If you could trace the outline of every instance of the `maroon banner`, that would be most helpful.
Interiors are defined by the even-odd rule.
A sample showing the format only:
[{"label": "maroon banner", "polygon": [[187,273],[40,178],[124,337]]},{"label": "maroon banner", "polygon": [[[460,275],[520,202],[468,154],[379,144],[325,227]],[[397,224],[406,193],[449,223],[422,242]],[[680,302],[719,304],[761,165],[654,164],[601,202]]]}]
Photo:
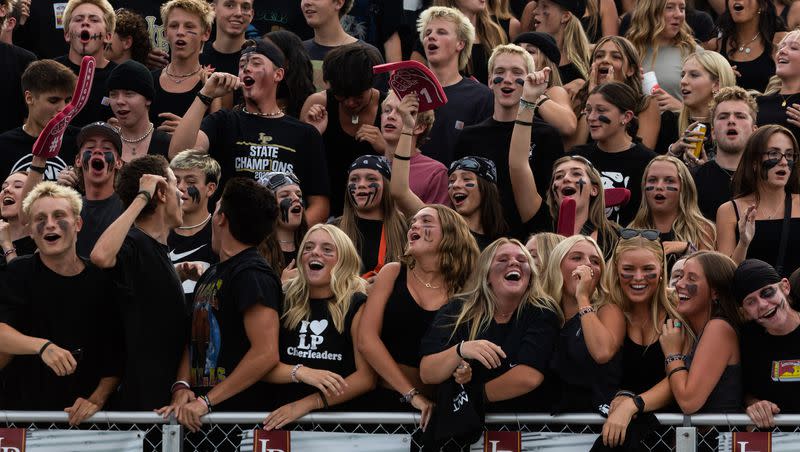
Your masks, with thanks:
[{"label": "maroon banner", "polygon": [[290,431],[280,430],[268,431],[261,429],[254,430],[253,452],[290,452],[291,450]]},{"label": "maroon banner", "polygon": [[486,431],[484,434],[484,452],[521,452],[521,433],[518,431]]},{"label": "maroon banner", "polygon": [[732,452],[771,452],[771,447],[772,443],[771,436],[771,432],[732,432],[733,442]]},{"label": "maroon banner", "polygon": [[25,452],[26,429],[16,428],[0,428],[0,451],[5,452]]}]

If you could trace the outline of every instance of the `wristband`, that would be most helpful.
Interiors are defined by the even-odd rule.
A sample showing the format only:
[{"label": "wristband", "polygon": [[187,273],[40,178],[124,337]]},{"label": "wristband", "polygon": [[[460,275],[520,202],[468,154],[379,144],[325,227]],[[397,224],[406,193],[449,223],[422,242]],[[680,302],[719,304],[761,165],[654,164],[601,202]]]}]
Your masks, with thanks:
[{"label": "wristband", "polygon": [[408,392],[403,394],[401,398],[401,401],[405,403],[410,404],[414,397],[415,396],[419,394],[419,391],[415,388],[412,387]]},{"label": "wristband", "polygon": [[179,380],[172,384],[170,391],[173,394],[179,390],[182,389],[191,389],[190,385],[187,381],[181,380]]},{"label": "wristband", "polygon": [[547,94],[542,94],[537,101],[535,105],[535,106],[537,109],[547,101],[551,99],[549,97]]},{"label": "wristband", "polygon": [[52,345],[52,342],[48,340],[40,349],[38,353],[41,356],[47,348],[51,345]]},{"label": "wristband", "polygon": [[29,168],[29,170],[40,174],[44,174],[46,169],[46,167],[44,166],[40,166],[30,165]]},{"label": "wristband", "polygon": [[329,407],[329,406],[328,402],[322,391],[318,390],[318,395],[319,393],[320,398],[325,409],[328,409]]},{"label": "wristband", "polygon": [[456,352],[458,356],[462,359],[464,359],[464,356],[462,355],[461,348],[464,342],[463,339],[456,347]]},{"label": "wristband", "polygon": [[410,161],[412,157],[408,156],[404,156],[396,155],[395,153],[394,157],[395,159],[403,161]]},{"label": "wristband", "polygon": [[303,364],[296,364],[292,369],[290,373],[290,377],[292,382],[295,383],[300,383],[300,382],[297,377],[297,373],[300,367],[303,367]]},{"label": "wristband", "polygon": [[586,315],[592,313],[596,312],[594,306],[587,306],[583,308],[581,308],[578,312],[579,319]]},{"label": "wristband", "polygon": [[140,190],[137,194],[136,196],[143,195],[144,195],[146,203],[147,204],[149,204],[152,198],[152,196],[148,191],[144,190]]},{"label": "wristband", "polygon": [[211,413],[212,411],[212,405],[207,395],[202,395],[197,397],[198,401],[199,400],[206,405],[207,409],[207,413]]},{"label": "wristband", "polygon": [[677,368],[676,368],[669,372],[669,373],[667,376],[668,379],[674,374],[677,372],[682,371],[687,371],[688,373],[688,369],[686,366],[682,366]]},{"label": "wristband", "polygon": [[533,126],[533,122],[526,121],[520,120],[515,120],[514,122],[519,125],[532,127]]},{"label": "wristband", "polygon": [[530,110],[535,111],[537,105],[535,102],[531,102],[526,100],[522,98],[521,97],[519,103],[521,108]]},{"label": "wristband", "polygon": [[14,247],[11,248],[4,252],[4,257],[8,257],[12,254],[16,254],[16,248],[12,248]]},{"label": "wristband", "polygon": [[196,96],[197,98],[201,100],[202,103],[208,107],[210,107],[212,102],[213,102],[213,98],[209,96],[207,96],[198,92]]},{"label": "wristband", "polygon": [[685,359],[684,355],[680,354],[669,354],[665,359],[665,366],[669,365],[672,362],[685,360]]}]

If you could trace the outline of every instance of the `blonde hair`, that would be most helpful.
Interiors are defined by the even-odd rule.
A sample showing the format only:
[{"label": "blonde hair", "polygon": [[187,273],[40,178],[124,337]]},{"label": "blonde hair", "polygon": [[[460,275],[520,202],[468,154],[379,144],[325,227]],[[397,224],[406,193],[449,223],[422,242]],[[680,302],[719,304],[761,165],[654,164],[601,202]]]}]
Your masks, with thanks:
[{"label": "blonde hair", "polygon": [[82,199],[79,193],[70,187],[63,186],[51,181],[45,181],[38,184],[29,192],[23,201],[22,205],[23,211],[26,216],[30,217],[33,204],[38,200],[44,198],[54,198],[67,200],[74,215],[79,218],[82,208]]},{"label": "blonde hair", "polygon": [[[488,0],[487,5],[490,13],[498,19],[507,20],[514,18],[514,16],[510,8],[510,0]],[[791,0],[784,0],[789,1]]]},{"label": "blonde hair", "polygon": [[[641,183],[641,192],[645,193],[646,182],[649,169],[656,162],[669,162],[675,167],[680,181],[680,188],[678,214],[672,225],[672,229],[675,236],[675,240],[689,242],[707,249],[714,249],[716,241],[716,232],[714,223],[704,217],[698,208],[698,195],[696,186],[693,178],[687,167],[678,159],[671,156],[662,155],[654,158],[649,162],[644,171]],[[637,214],[628,227],[640,229],[655,229],[655,223],[647,202],[646,196],[642,196]]]},{"label": "blonde hair", "polygon": [[580,72],[582,79],[588,79],[590,71],[590,66],[589,62],[591,53],[591,46],[579,18],[575,17],[570,11],[570,18],[564,27],[563,36],[563,42],[561,51],[576,68]]},{"label": "blonde hair", "polygon": [[[477,39],[481,42],[478,43],[483,46],[487,52],[491,52],[496,46],[507,43],[507,38],[504,30],[493,20],[488,7],[477,13],[476,22],[474,26]],[[445,7],[458,8],[458,0],[433,0],[433,6],[441,6]]]},{"label": "blonde hair", "polygon": [[597,308],[607,303],[607,289],[603,277],[606,271],[606,266],[602,251],[596,241],[592,238],[588,236],[578,235],[573,235],[565,239],[556,245],[549,257],[544,275],[543,289],[545,293],[553,297],[560,306],[563,297],[564,277],[561,270],[561,264],[571,249],[579,243],[585,241],[591,244],[600,258],[600,263],[601,277],[590,299],[591,304]]},{"label": "blonde hair", "polygon": [[523,59],[528,73],[534,73],[537,69],[532,55],[523,48],[515,44],[504,44],[495,47],[490,56],[488,62],[488,71],[490,75],[493,70],[496,57],[503,54],[507,54],[519,56]]},{"label": "blonde hair", "polygon": [[[301,255],[311,234],[316,231],[321,230],[328,233],[337,250],[338,259],[331,270],[330,288],[334,295],[327,303],[327,307],[336,330],[340,333],[344,332],[346,318],[353,295],[359,292],[364,293],[366,289],[366,282],[359,276],[361,261],[352,242],[346,234],[337,227],[327,224],[317,224],[310,228],[303,239],[298,250]],[[289,280],[284,286],[284,311],[281,317],[283,325],[290,330],[294,329],[301,321],[309,319],[311,308],[309,303],[310,291],[304,266],[298,262],[297,266],[298,276]]]},{"label": "blonde hair", "polygon": [[160,12],[162,23],[166,26],[168,22],[168,18],[171,12],[177,8],[182,9],[197,16],[200,20],[200,24],[203,31],[211,30],[214,19],[214,11],[208,2],[201,0],[170,0],[161,6]]},{"label": "blonde hair", "polygon": [[[654,50],[651,60],[651,66],[655,62],[658,52],[658,36],[665,29],[664,16],[667,0],[639,0],[636,5],[631,15],[630,27],[625,37],[629,39],[643,59],[650,47]],[[685,20],[684,20],[677,34],[673,39],[671,44],[679,48],[684,57],[694,52],[696,47],[691,30]]]},{"label": "blonde hair", "polygon": [[[778,93],[782,88],[782,81],[778,75],[773,75],[769,80],[767,87],[765,89],[764,95],[769,95]],[[776,48],[776,54],[786,40],[800,40],[800,30],[796,29],[787,32],[781,40]]]},{"label": "blonde hair", "polygon": [[221,168],[218,162],[208,154],[204,152],[192,149],[187,149],[177,154],[170,162],[170,168],[174,169],[185,169],[183,170],[197,169],[201,170],[205,176],[205,183],[218,183],[221,177]]},{"label": "blonde hair", "polygon": [[528,238],[528,241],[534,240],[536,244],[537,252],[542,267],[537,266],[538,270],[538,273],[542,273],[555,246],[566,238],[565,236],[555,233],[549,232],[544,232],[540,233],[534,234]]},{"label": "blonde hair", "polygon": [[[736,86],[736,77],[730,64],[723,56],[716,52],[702,50],[698,50],[696,53],[686,56],[683,61],[684,66],[689,59],[694,59],[709,73],[711,80],[718,83],[720,89],[726,87]],[[689,112],[689,107],[683,104],[679,117],[678,130],[684,130],[690,126],[691,120]]]},{"label": "blonde hair", "polygon": [[[426,141],[435,121],[435,115],[434,110],[429,110],[422,112],[416,112],[415,125],[420,125],[424,126],[424,130],[417,135],[417,144],[418,146]],[[401,100],[394,91],[390,89],[386,97],[381,105],[381,113],[390,96],[394,95],[395,98],[398,98],[398,104]]]},{"label": "blonde hair", "polygon": [[563,86],[563,82],[560,75],[558,63],[560,63],[551,61],[537,46],[537,57],[535,60],[535,71],[541,70],[545,67],[550,68],[550,74],[547,88],[550,88],[554,86]]},{"label": "blonde hair", "polygon": [[607,298],[609,303],[617,305],[628,319],[632,308],[631,303],[624,294],[620,280],[618,267],[621,256],[628,251],[644,249],[652,253],[660,265],[658,286],[654,295],[649,304],[652,324],[658,336],[661,332],[662,325],[659,316],[659,310],[664,311],[670,319],[683,320],[682,316],[676,310],[675,292],[668,291],[667,286],[669,279],[667,272],[664,250],[659,240],[648,240],[640,236],[629,239],[622,239],[618,242],[611,259],[609,262],[610,270],[603,275],[608,292]]},{"label": "blonde hair", "polygon": [[68,28],[71,21],[74,9],[83,4],[89,4],[97,6],[102,12],[103,19],[106,27],[106,32],[113,34],[116,26],[116,17],[113,6],[109,2],[108,0],[69,0],[63,12],[63,25]]},{"label": "blonde hair", "polygon": [[[438,258],[439,270],[447,287],[447,292],[449,296],[462,291],[473,269],[479,254],[479,248],[466,222],[462,216],[450,208],[439,204],[428,204],[421,208],[430,208],[436,211],[441,225],[442,237],[438,251]],[[401,261],[411,269],[417,264],[407,247]]]},{"label": "blonde hair", "polygon": [[[489,282],[488,277],[495,254],[500,247],[506,244],[511,244],[519,247],[521,252],[525,255],[531,271],[527,289],[522,297],[521,305],[529,305],[534,308],[549,310],[556,314],[563,326],[564,316],[560,306],[542,288],[537,275],[533,259],[527,249],[517,239],[501,238],[496,240],[484,249],[478,258],[476,266],[463,292],[454,296],[464,300],[461,310],[455,322],[453,335],[461,324],[469,325],[469,340],[475,340],[480,334],[488,329],[494,317],[497,301]],[[517,319],[521,315],[522,309],[517,309]]]},{"label": "blonde hair", "polygon": [[432,6],[422,12],[417,22],[417,30],[419,34],[420,41],[424,42],[425,34],[425,29],[432,20],[437,19],[447,20],[455,25],[457,38],[464,43],[464,47],[459,54],[458,65],[460,71],[466,68],[471,56],[472,46],[474,45],[476,34],[475,28],[464,14],[455,8],[440,6]]}]

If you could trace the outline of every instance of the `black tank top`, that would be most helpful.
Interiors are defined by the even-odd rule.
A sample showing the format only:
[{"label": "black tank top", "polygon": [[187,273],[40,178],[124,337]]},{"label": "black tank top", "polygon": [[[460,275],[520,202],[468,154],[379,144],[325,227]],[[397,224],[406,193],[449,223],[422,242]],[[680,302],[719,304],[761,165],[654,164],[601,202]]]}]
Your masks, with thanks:
[{"label": "black tank top", "polygon": [[[720,413],[741,412],[743,388],[741,363],[740,364],[727,365],[714,388],[708,397],[705,403],[698,411],[698,413]],[[690,352],[686,357],[685,362],[687,368],[691,369],[692,361],[698,345],[702,337],[702,332]]]},{"label": "black tank top", "polygon": [[[342,129],[340,122],[339,104],[332,92],[326,91],[327,99],[326,108],[328,115],[328,124],[323,137],[332,196],[330,198],[330,215],[336,217],[341,216],[345,197],[346,185],[349,166],[354,159],[362,155],[372,155],[377,154],[369,142],[357,140]],[[380,106],[386,97],[385,93],[379,93],[379,107],[372,125],[380,128]]]},{"label": "black tank top", "polygon": [[[777,265],[778,251],[783,225],[783,218],[769,220],[755,220],[755,233],[746,253],[746,259],[758,259],[768,263],[774,267]],[[794,270],[800,268],[800,222],[800,218],[791,218],[789,224],[790,230],[780,276],[788,278]],[[732,201],[738,225],[740,214],[736,202]],[[738,243],[739,237],[738,227],[735,230],[735,237]]]},{"label": "black tank top", "polygon": [[640,345],[633,342],[626,334],[622,348],[623,353],[622,364],[622,372],[621,389],[629,390],[637,394],[640,394],[648,390],[665,378],[664,361],[665,357],[661,348],[657,341],[647,346]]},{"label": "black tank top", "polygon": [[152,71],[155,88],[155,95],[150,107],[149,112],[150,121],[157,127],[163,123],[164,119],[158,117],[158,114],[168,112],[183,117],[193,102],[197,94],[203,86],[203,82],[198,80],[197,84],[188,91],[183,93],[174,93],[165,91],[160,83],[160,77],[162,70]]},{"label": "black tank top", "polygon": [[392,292],[385,306],[383,318],[383,325],[381,333],[381,339],[394,360],[398,363],[412,367],[418,368],[421,360],[420,351],[421,341],[433,321],[437,311],[427,311],[420,307],[407,288],[407,267],[401,264],[401,269],[395,281]]},{"label": "black tank top", "polygon": [[[760,92],[764,91],[770,79],[775,73],[775,62],[771,57],[770,52],[765,49],[760,56],[751,61],[732,61],[726,53],[722,53],[731,66],[737,66],[737,70],[742,76],[737,78],[737,85],[748,90],[756,90]],[[728,44],[723,41],[723,45]]]}]

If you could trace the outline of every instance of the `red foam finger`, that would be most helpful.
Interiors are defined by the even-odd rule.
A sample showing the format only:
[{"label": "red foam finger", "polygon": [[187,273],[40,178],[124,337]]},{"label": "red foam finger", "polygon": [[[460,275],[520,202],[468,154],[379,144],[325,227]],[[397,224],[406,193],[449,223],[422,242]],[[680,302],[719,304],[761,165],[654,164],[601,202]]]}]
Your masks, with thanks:
[{"label": "red foam finger", "polygon": [[630,190],[623,188],[609,188],[604,190],[605,204],[606,208],[610,207],[623,206],[627,204],[630,200],[631,196]]},{"label": "red foam finger", "polygon": [[429,68],[416,61],[402,61],[373,66],[373,70],[375,74],[392,71],[389,81],[389,85],[397,94],[400,99],[413,92],[417,94],[419,98],[418,112],[423,112],[437,108],[447,103],[447,98],[438,80]]},{"label": "red foam finger", "polygon": [[90,56],[85,56],[82,61],[74,93],[71,102],[64,109],[51,119],[42,131],[34,144],[32,151],[32,155],[50,158],[57,156],[60,150],[64,132],[71,121],[85,106],[88,102],[94,77],[96,65],[95,59]]}]

